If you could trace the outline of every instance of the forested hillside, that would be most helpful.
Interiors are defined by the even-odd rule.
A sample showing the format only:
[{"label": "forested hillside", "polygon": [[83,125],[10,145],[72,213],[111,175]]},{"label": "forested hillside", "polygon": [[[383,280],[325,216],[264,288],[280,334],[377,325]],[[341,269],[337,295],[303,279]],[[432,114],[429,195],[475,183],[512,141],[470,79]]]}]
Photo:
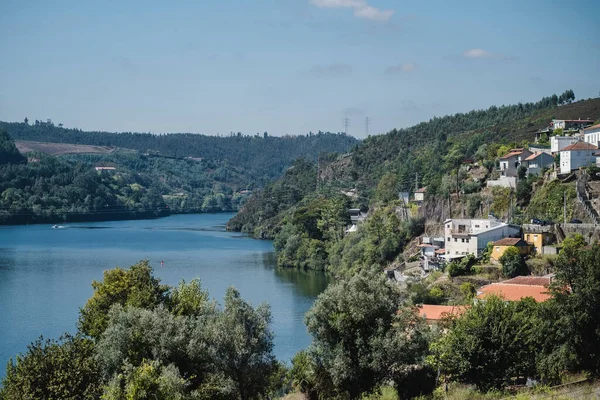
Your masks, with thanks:
[{"label": "forested hillside", "polygon": [[103,172],[97,171],[90,165],[66,161],[58,158],[41,154],[33,154],[29,161],[17,152],[14,143],[6,133],[0,131],[0,224],[49,223],[76,221],[148,218],[168,215],[169,211],[159,192],[153,189],[147,179],[136,174]]},{"label": "forested hillside", "polygon": [[16,140],[23,140],[108,146],[114,146],[179,158],[190,157],[201,158],[233,167],[245,168],[246,174],[261,185],[278,176],[295,160],[299,158],[314,160],[322,153],[345,153],[359,141],[345,134],[323,133],[293,136],[273,137],[265,133],[252,136],[239,133],[223,137],[185,133],[165,134],[158,135],[147,133],[113,133],[64,128],[49,121],[44,122],[36,120],[33,124],[0,122],[0,128],[6,131]]},{"label": "forested hillside", "polygon": [[[395,129],[386,134],[367,138],[348,155],[333,161],[325,159],[319,164],[319,179],[301,200],[276,209],[270,206],[266,196],[260,193],[254,195],[230,223],[228,228],[274,238],[280,265],[284,266],[331,270],[340,273],[385,266],[397,259],[408,241],[423,230],[424,217],[438,220],[442,216],[430,214],[443,202],[452,204],[452,210],[446,209],[447,218],[453,210],[468,218],[480,213],[484,207],[500,216],[510,212],[512,217],[527,218],[527,210],[533,188],[542,185],[538,178],[522,179],[516,192],[513,209],[509,211],[510,193],[500,189],[483,193],[486,178],[492,178],[499,158],[512,147],[527,146],[534,138],[537,130],[548,125],[553,118],[600,120],[600,98],[571,103],[572,92],[568,91],[559,96],[553,95],[537,102],[498,107],[441,117],[404,129]],[[371,212],[369,220],[354,235],[343,235],[344,227],[330,223],[335,214],[340,221],[348,220],[347,207],[358,207]],[[398,191],[413,191],[418,187],[427,187],[425,210],[431,211],[427,216],[413,208],[399,213]],[[292,192],[307,189],[288,180],[282,180],[266,187],[264,191],[281,190]],[[315,174],[307,171],[306,180]],[[534,210],[541,217],[539,207]]]}]

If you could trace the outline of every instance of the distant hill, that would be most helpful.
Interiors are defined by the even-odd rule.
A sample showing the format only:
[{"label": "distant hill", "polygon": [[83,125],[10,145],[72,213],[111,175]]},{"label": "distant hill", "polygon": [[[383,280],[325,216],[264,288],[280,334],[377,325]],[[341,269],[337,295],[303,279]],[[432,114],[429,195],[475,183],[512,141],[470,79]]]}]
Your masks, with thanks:
[{"label": "distant hill", "polygon": [[315,161],[320,153],[345,153],[360,141],[352,137],[342,134],[320,132],[315,134],[293,136],[273,137],[265,134],[251,136],[240,133],[224,137],[185,133],[178,133],[157,135],[146,133],[116,133],[97,131],[84,131],[56,126],[51,122],[34,121],[34,124],[7,122],[0,122],[0,130],[5,130],[14,140],[61,143],[134,149],[144,153],[149,152],[167,156],[183,158],[188,157],[201,158],[245,169],[247,174],[262,184],[280,175],[295,159],[302,158]]}]

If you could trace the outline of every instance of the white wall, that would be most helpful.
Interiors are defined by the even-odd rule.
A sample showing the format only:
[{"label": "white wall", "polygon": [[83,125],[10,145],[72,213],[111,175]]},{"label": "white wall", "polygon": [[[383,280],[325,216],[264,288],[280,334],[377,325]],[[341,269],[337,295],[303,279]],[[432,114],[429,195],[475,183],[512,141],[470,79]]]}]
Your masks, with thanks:
[{"label": "white wall", "polygon": [[565,173],[569,173],[573,170],[579,169],[581,167],[590,165],[596,163],[596,157],[592,154],[599,151],[595,149],[593,150],[584,150],[562,151],[560,153],[560,172],[564,174]]},{"label": "white wall", "polygon": [[578,140],[577,138],[569,136],[553,136],[550,138],[551,148],[551,153],[555,153],[560,151],[566,147],[577,142]]},{"label": "white wall", "polygon": [[584,131],[584,141],[592,144],[598,146],[598,145],[600,141],[600,128],[596,128],[596,129]]}]

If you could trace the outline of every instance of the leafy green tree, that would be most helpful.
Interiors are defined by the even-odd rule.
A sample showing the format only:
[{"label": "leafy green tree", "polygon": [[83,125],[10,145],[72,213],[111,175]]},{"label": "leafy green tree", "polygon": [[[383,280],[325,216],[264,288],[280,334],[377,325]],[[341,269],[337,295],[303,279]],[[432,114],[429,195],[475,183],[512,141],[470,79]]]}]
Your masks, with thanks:
[{"label": "leafy green tree", "polygon": [[214,302],[210,302],[208,291],[202,289],[201,283],[199,279],[194,279],[188,283],[182,280],[178,286],[172,290],[167,301],[169,308],[174,315],[179,316],[193,316],[195,317],[214,313],[215,308],[216,306]]},{"label": "leafy green tree", "polygon": [[388,172],[381,178],[377,186],[376,193],[376,199],[383,203],[387,203],[394,200],[398,200],[399,190],[398,181],[398,177],[395,173]]},{"label": "leafy green tree", "polygon": [[223,372],[225,376],[233,382],[238,397],[242,400],[253,399],[265,393],[269,387],[271,374],[277,369],[278,365],[273,354],[273,333],[270,327],[271,317],[269,306],[265,303],[254,308],[242,299],[238,291],[230,287],[226,292],[223,310],[219,313],[214,321],[207,326],[209,341],[215,350],[214,364],[217,369]]},{"label": "leafy green tree", "polygon": [[26,158],[20,154],[14,143],[9,135],[4,131],[0,129],[0,166],[8,164],[18,164],[26,162]]},{"label": "leafy green tree", "polygon": [[73,337],[67,334],[61,337],[59,341],[39,339],[28,346],[27,353],[16,356],[16,361],[10,360],[0,388],[0,399],[6,400],[19,399],[97,399],[101,392],[101,378],[100,371],[94,357],[94,344],[91,340],[77,336]]},{"label": "leafy green tree", "polygon": [[[313,343],[309,350],[310,364],[317,367],[304,367],[305,372],[298,376],[306,376],[305,383],[309,386],[313,381],[312,374],[318,374],[318,389],[327,391],[320,396],[346,395],[351,398],[356,398],[363,393],[371,391],[377,384],[387,380],[400,381],[405,372],[418,365],[426,353],[428,343],[426,326],[413,311],[397,313],[401,295],[397,289],[386,282],[385,278],[380,274],[375,275],[363,273],[329,286],[325,292],[321,294],[306,316],[306,323],[313,338]],[[310,368],[316,371],[311,374]]]},{"label": "leafy green tree", "polygon": [[477,302],[464,314],[453,322],[450,330],[430,346],[432,355],[427,359],[431,365],[452,379],[475,385],[481,390],[500,389],[507,385],[515,378],[523,376],[535,376],[536,372],[535,358],[536,354],[536,347],[532,339],[537,328],[532,317],[535,313],[537,304],[533,299],[527,299],[517,302],[506,302],[496,297],[490,296],[485,301]]},{"label": "leafy green tree", "polygon": [[79,326],[80,331],[97,340],[108,325],[108,312],[113,305],[118,304],[124,306],[144,308],[153,308],[164,302],[168,287],[160,284],[160,280],[152,276],[152,268],[147,259],[133,265],[128,269],[115,268],[104,272],[104,279],[100,282],[96,281],[92,283],[94,294],[80,311]]},{"label": "leafy green tree", "polygon": [[144,400],[148,399],[161,400],[185,400],[194,398],[186,392],[190,384],[183,378],[180,375],[177,367],[172,364],[164,366],[158,361],[144,361],[140,366],[134,366],[128,363],[125,365],[123,373],[116,375],[105,388],[102,400]]},{"label": "leafy green tree", "polygon": [[523,275],[527,275],[529,272],[527,265],[524,259],[521,255],[516,247],[510,245],[505,251],[499,260],[502,266],[504,276],[512,278],[516,276]]}]

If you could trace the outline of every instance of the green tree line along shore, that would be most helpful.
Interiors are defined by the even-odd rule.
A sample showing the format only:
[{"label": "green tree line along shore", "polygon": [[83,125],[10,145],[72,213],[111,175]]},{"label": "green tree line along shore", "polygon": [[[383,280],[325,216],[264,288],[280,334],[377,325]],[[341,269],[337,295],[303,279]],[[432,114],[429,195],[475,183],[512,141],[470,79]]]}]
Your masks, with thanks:
[{"label": "green tree line along shore", "polygon": [[[153,146],[149,152],[119,150],[106,154],[69,154],[54,156],[32,151],[25,157],[20,155],[11,139],[18,138],[34,139],[47,141],[72,140],[71,143],[92,142],[101,133],[89,133],[61,128],[47,123],[35,125],[0,122],[0,224],[47,223],[159,217],[175,213],[212,212],[237,212],[252,191],[275,177],[297,157],[315,158],[321,153],[346,151],[358,141],[346,135],[320,133],[313,135],[282,138],[233,136],[222,138],[197,135],[167,135],[159,137],[139,134],[107,134],[102,143],[114,145],[129,145],[129,138],[143,148],[147,145]],[[177,148],[186,148],[185,158],[176,154]],[[230,154],[231,160],[222,157],[221,151]],[[96,166],[112,168],[96,172]],[[148,136],[148,144],[139,138]]]}]

